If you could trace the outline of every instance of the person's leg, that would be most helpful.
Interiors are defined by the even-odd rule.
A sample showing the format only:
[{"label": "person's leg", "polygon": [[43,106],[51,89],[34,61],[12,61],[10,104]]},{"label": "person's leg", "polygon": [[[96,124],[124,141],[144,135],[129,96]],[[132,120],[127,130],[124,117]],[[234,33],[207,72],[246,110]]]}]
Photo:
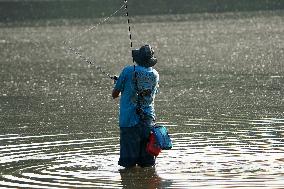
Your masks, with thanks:
[{"label": "person's leg", "polygon": [[135,166],[136,166],[137,163],[139,158],[140,150],[140,144],[141,142],[139,130],[137,127],[130,127],[128,128],[120,128],[120,158],[118,164],[124,167],[129,168]]},{"label": "person's leg", "polygon": [[152,127],[154,123],[152,118],[149,118],[144,120],[143,124],[140,124],[140,135],[141,139],[140,146],[140,153],[138,163],[139,166],[143,167],[147,167],[154,166],[155,164],[155,157],[151,155],[146,151],[146,147],[149,140],[149,138],[151,131],[151,127]]},{"label": "person's leg", "polygon": [[141,148],[140,157],[138,163],[139,166],[144,167],[151,167],[155,165],[155,157],[151,155],[146,151],[147,141],[143,141],[142,143],[141,141]]}]

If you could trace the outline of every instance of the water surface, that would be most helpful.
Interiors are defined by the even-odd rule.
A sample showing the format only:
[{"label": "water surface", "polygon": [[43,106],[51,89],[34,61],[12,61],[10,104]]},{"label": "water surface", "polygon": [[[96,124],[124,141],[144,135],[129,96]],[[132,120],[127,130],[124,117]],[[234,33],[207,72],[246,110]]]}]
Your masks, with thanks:
[{"label": "water surface", "polygon": [[[173,141],[173,150],[163,151],[157,159],[157,164],[155,168],[125,170],[117,165],[119,156],[118,101],[113,101],[110,96],[112,83],[95,69],[86,65],[73,55],[66,53],[63,41],[90,27],[89,23],[76,25],[50,26],[2,27],[0,33],[0,66],[1,70],[0,101],[0,187],[6,188],[168,188],[282,188],[284,172],[283,162],[284,140],[283,57],[283,38],[284,28],[282,11],[255,13],[247,17],[240,14],[234,16],[218,15],[194,15],[194,19],[188,20],[192,15],[172,15],[170,21],[155,22],[156,17],[151,17],[149,22],[140,22],[133,25],[134,44],[138,47],[144,41],[152,42],[159,60],[157,68],[161,75],[160,92],[156,101],[157,121],[167,126]],[[111,73],[118,73],[123,66],[130,64],[127,29],[125,23],[104,24],[98,29],[80,37],[71,43],[86,55],[94,59],[104,68]]]}]

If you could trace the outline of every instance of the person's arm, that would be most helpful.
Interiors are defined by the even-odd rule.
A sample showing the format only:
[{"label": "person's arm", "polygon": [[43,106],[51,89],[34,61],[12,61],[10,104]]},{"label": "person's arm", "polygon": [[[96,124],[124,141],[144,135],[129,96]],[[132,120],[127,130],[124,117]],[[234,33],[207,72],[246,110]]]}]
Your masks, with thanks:
[{"label": "person's arm", "polygon": [[120,91],[116,89],[113,89],[112,94],[113,99],[118,98],[120,94]]},{"label": "person's arm", "polygon": [[113,77],[114,79],[114,87],[112,91],[112,98],[114,99],[118,98],[120,94],[123,90],[124,89],[125,77],[125,70],[124,68],[119,77],[115,76]]}]

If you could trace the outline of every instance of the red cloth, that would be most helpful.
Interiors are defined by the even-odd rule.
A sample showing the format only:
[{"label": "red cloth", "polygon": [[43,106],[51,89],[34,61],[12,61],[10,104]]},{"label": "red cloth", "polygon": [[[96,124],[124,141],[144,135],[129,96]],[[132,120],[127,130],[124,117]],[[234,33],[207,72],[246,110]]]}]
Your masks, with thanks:
[{"label": "red cloth", "polygon": [[151,133],[149,139],[149,141],[146,148],[146,151],[150,154],[154,156],[158,156],[161,151],[161,149],[157,143],[155,137],[153,133]]}]

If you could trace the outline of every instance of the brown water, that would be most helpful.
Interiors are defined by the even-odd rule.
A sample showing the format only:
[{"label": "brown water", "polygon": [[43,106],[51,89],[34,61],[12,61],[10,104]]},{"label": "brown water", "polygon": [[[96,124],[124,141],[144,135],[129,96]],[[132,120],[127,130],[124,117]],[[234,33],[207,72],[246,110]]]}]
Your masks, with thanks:
[{"label": "brown water", "polygon": [[[245,17],[240,14],[234,17],[230,15],[195,15],[193,20],[185,20],[191,15],[172,16],[170,22],[153,22],[154,16],[149,23],[138,23],[134,25],[134,36],[153,42],[159,61],[157,68],[161,76],[161,87],[156,102],[156,109],[159,123],[166,125],[173,141],[173,150],[163,151],[157,159],[157,164],[155,168],[125,170],[117,165],[119,154],[119,134],[117,114],[118,101],[113,101],[110,96],[113,83],[72,55],[65,53],[62,41],[90,27],[90,25],[2,27],[0,31],[0,46],[1,50],[0,65],[1,70],[0,105],[0,188],[176,188],[284,188],[284,182],[284,102],[283,93],[284,79],[283,75],[284,37],[283,12],[262,12]],[[118,73],[129,60],[126,26],[122,24],[106,24],[74,41],[73,45],[77,47],[88,56],[92,57],[111,73]]]}]

